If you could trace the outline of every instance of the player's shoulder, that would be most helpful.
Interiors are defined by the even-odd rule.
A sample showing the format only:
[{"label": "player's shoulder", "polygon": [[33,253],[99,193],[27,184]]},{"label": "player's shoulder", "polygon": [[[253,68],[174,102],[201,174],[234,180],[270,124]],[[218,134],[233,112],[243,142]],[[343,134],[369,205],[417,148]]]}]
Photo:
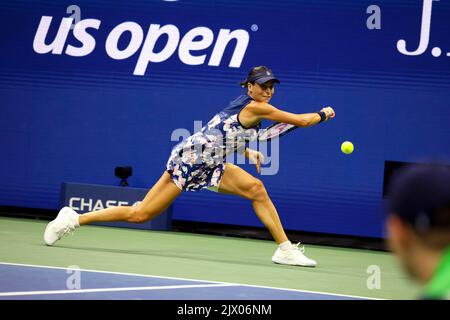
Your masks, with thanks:
[{"label": "player's shoulder", "polygon": [[256,115],[266,114],[266,113],[270,112],[270,110],[274,108],[273,106],[265,102],[260,102],[252,100],[247,104],[246,109]]}]

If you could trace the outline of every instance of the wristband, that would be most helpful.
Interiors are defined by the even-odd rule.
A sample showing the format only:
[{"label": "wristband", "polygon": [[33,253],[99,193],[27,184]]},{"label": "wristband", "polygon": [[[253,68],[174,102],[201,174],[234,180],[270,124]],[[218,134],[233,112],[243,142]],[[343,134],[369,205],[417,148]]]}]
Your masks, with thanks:
[{"label": "wristband", "polygon": [[321,111],[316,113],[321,117],[321,119],[319,123],[324,122],[322,121],[326,121],[327,117],[325,113],[326,112]]}]

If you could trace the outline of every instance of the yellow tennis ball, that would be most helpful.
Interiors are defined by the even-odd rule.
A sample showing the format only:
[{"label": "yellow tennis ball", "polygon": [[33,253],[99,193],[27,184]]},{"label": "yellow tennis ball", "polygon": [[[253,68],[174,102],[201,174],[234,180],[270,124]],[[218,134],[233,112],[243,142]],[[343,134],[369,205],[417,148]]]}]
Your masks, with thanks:
[{"label": "yellow tennis ball", "polygon": [[341,151],[346,154],[351,154],[354,150],[354,146],[350,141],[346,141],[341,144]]}]

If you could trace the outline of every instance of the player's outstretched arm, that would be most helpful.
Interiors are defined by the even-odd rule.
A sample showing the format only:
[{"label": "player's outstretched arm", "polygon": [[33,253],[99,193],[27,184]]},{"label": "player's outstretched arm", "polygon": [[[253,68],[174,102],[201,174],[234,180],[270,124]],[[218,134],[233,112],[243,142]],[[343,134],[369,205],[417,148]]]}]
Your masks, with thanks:
[{"label": "player's outstretched arm", "polygon": [[[284,111],[277,108],[267,103],[258,103],[253,105],[249,108],[254,115],[260,119],[265,119],[273,121],[291,124],[300,127],[308,127],[317,124],[321,121],[321,117],[318,113],[314,113],[296,114]],[[334,109],[330,107],[326,107],[319,110],[325,113],[325,120],[327,121],[335,116]]]}]

